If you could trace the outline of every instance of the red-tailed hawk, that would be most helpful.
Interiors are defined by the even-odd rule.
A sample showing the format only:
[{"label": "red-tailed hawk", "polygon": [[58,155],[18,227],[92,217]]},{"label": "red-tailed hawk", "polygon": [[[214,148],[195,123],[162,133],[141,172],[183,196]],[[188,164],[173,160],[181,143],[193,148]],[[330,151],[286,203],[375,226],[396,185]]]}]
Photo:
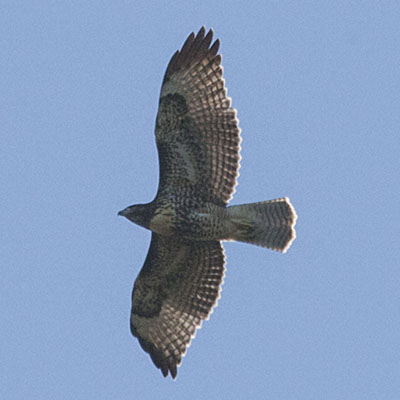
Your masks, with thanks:
[{"label": "red-tailed hawk", "polygon": [[155,365],[167,376],[169,372],[173,378],[191,340],[204,319],[208,318],[218,299],[224,275],[225,258],[221,240],[234,240],[253,244],[284,252],[288,249],[295,237],[294,227],[297,217],[288,197],[245,205],[227,206],[236,186],[240,159],[240,131],[235,111],[227,94],[222,74],[221,57],[218,53],[219,39],[212,44],[213,30],[206,32],[203,26],[197,34],[191,33],[180,51],[176,51],[168,65],[162,85],[155,131],[160,170],[159,185],[156,197],[151,203],[131,206],[118,213],[131,221],[152,231],[151,243],[144,265],[135,282],[132,295],[131,331],[138,339],[143,349],[149,353]]}]

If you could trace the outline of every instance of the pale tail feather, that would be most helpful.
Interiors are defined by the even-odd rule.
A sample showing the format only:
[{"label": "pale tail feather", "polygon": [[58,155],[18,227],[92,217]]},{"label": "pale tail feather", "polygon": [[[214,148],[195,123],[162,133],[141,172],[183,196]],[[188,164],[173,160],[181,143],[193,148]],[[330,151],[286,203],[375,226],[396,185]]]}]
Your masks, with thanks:
[{"label": "pale tail feather", "polygon": [[294,227],[297,219],[297,215],[292,205],[287,197],[273,200],[241,205],[231,206],[227,208],[229,219],[233,226],[232,236],[231,239],[239,241],[253,244],[279,251],[284,252],[288,249],[295,238],[296,234]]}]

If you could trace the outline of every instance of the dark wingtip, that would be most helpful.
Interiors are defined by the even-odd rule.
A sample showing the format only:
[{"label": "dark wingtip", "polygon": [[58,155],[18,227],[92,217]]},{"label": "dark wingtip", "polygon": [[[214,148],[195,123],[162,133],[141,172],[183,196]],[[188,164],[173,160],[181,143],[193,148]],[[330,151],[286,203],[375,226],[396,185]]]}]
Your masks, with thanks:
[{"label": "dark wingtip", "polygon": [[196,36],[201,36],[199,35],[203,36],[205,33],[205,26],[203,25],[198,32]]},{"label": "dark wingtip", "polygon": [[173,365],[170,365],[170,372],[171,376],[175,381],[177,374],[177,367],[174,363]]},{"label": "dark wingtip", "polygon": [[217,53],[219,49],[220,45],[220,40],[218,39],[217,38],[211,47],[209,51],[209,53],[213,56],[215,56]]},{"label": "dark wingtip", "polygon": [[166,83],[173,74],[183,68],[200,61],[206,57],[210,59],[216,56],[220,45],[219,39],[215,40],[215,41],[210,48],[214,32],[212,28],[210,28],[206,35],[206,30],[205,26],[202,26],[196,35],[193,31],[188,36],[180,50],[175,52],[168,65],[164,76],[163,83]]},{"label": "dark wingtip", "polygon": [[[147,352],[150,356],[155,366],[160,369],[163,376],[168,378],[168,373],[170,373],[172,378],[176,380],[177,372],[177,363],[172,360],[168,360],[161,351],[157,349],[153,344],[142,338],[138,336],[139,342],[143,350]],[[136,336],[133,329],[131,324],[131,329],[132,333]]]},{"label": "dark wingtip", "polygon": [[165,378],[168,376],[168,370],[167,366],[163,365],[159,367],[162,373]]}]

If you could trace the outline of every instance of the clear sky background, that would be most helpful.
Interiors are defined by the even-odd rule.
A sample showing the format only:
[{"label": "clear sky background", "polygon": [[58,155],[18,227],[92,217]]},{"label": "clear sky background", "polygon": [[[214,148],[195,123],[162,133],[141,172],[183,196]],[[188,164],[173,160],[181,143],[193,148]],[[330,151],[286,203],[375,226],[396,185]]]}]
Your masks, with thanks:
[{"label": "clear sky background", "polygon": [[[400,201],[400,4],[395,1],[303,1],[223,1],[13,1],[0,2],[0,269],[0,398],[5,399],[307,399],[375,399],[398,400],[400,396],[400,259],[399,243]],[[299,215],[296,240],[286,255],[244,244],[226,243],[227,271],[220,304],[196,336],[178,372],[177,380],[164,379],[129,331],[131,288],[147,253],[151,233],[117,216],[117,211],[129,205],[152,200],[158,183],[158,162],[153,131],[162,76],[173,52],[181,46],[189,33],[203,26],[213,27],[221,45],[226,82],[242,126],[242,157],[239,185],[232,204],[289,196]]]}]

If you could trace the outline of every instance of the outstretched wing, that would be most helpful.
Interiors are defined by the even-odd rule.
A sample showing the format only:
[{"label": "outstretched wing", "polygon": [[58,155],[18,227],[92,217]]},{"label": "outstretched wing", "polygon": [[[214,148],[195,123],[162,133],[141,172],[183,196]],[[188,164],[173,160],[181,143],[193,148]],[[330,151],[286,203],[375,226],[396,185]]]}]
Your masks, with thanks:
[{"label": "outstretched wing", "polygon": [[206,35],[203,26],[196,36],[192,33],[187,39],[181,50],[176,52],[170,61],[163,80],[155,131],[159,156],[160,178],[158,195],[162,196],[171,192],[182,193],[188,197],[195,198],[205,202],[210,201],[219,205],[226,205],[232,196],[237,180],[240,158],[240,133],[236,111],[230,106],[231,100],[227,95],[221,62],[221,55],[217,54],[219,46],[219,39],[211,45],[213,33],[210,29]]},{"label": "outstretched wing", "polygon": [[177,373],[177,369],[196,330],[209,315],[219,296],[225,268],[224,250],[220,242],[216,241],[193,242],[180,240],[175,237],[170,238],[153,233],[149,251],[143,267],[135,282],[132,296],[131,333],[138,338],[143,349],[149,353],[155,365],[160,369],[165,377],[169,372],[174,379]]}]

